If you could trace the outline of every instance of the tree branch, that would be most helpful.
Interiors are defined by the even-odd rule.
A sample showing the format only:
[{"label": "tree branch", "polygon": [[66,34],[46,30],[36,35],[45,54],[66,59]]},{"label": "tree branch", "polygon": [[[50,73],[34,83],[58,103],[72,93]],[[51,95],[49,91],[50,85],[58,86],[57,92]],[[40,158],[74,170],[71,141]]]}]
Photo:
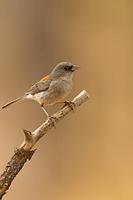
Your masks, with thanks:
[{"label": "tree branch", "polygon": [[[51,129],[53,128],[53,124],[51,120],[47,120],[39,127],[34,131],[32,133],[26,130],[23,130],[24,134],[24,140],[20,146],[15,152],[13,156],[9,162],[8,162],[6,167],[5,170],[0,177],[0,199],[2,199],[3,195],[5,195],[7,190],[8,190],[12,182],[16,176],[23,167],[27,160],[30,160],[35,151],[30,149],[34,148],[33,147],[38,141],[41,138]],[[56,124],[68,114],[71,112],[72,112],[72,108],[68,105],[67,105],[52,116],[53,120],[54,118],[54,123]],[[73,102],[75,108],[76,108],[85,102],[89,99],[89,95],[88,94],[84,89],[79,95],[74,98],[72,102]]]}]

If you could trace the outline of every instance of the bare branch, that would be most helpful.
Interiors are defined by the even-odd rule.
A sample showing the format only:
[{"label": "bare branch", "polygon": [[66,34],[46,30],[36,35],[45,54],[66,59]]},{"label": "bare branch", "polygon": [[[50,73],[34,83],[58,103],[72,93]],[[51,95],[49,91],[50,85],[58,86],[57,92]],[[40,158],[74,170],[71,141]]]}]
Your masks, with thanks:
[{"label": "bare branch", "polygon": [[[34,152],[35,151],[31,150],[36,143],[37,143],[39,139],[45,135],[49,130],[53,128],[53,124],[51,120],[47,120],[39,127],[34,131],[32,133],[26,130],[23,130],[24,134],[24,140],[20,146],[15,152],[13,156],[9,162],[8,162],[6,167],[5,170],[0,177],[0,200],[9,188],[12,182],[16,176],[23,167],[27,160],[30,160]],[[54,123],[56,124],[68,114],[71,112],[72,112],[72,110],[71,106],[67,105],[52,116],[53,120],[54,118]],[[89,99],[89,95],[88,94],[84,89],[79,95],[74,98],[72,102],[73,102],[75,108],[76,108],[85,102]]]}]

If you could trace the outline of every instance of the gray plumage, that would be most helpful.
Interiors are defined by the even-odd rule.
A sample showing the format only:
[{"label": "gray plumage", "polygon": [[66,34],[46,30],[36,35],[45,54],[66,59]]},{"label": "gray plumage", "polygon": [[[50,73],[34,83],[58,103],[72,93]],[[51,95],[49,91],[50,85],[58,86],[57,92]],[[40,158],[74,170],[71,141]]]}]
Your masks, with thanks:
[{"label": "gray plumage", "polygon": [[[11,101],[3,106],[2,109],[3,109],[13,104],[26,99],[31,99],[37,101],[43,107],[43,105],[52,105],[59,102],[63,102],[62,101],[68,94],[71,90],[72,86],[72,81],[73,73],[78,67],[74,65],[71,63],[66,62],[62,62],[55,66],[55,67],[49,75],[43,78],[43,79],[36,83],[31,87],[29,89],[23,96]],[[45,112],[48,116],[48,114],[44,108],[43,108]]]}]

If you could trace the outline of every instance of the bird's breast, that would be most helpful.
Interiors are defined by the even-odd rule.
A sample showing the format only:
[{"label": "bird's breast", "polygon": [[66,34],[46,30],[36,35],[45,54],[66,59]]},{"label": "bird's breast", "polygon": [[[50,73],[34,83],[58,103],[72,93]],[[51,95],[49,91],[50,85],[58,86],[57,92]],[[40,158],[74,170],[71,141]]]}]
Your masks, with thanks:
[{"label": "bird's breast", "polygon": [[63,101],[64,98],[68,95],[71,90],[72,86],[72,84],[64,80],[59,80],[55,81],[52,81],[52,82],[48,90],[45,98],[47,99],[45,99],[48,103],[49,104],[54,104],[58,102]]},{"label": "bird's breast", "polygon": [[52,105],[59,102],[62,102],[64,98],[68,95],[71,90],[72,86],[72,83],[68,82],[64,80],[58,80],[56,81],[52,81],[49,88],[45,91],[40,92],[33,95],[30,94],[27,98],[32,99],[36,101],[41,104],[44,103],[46,105]]}]

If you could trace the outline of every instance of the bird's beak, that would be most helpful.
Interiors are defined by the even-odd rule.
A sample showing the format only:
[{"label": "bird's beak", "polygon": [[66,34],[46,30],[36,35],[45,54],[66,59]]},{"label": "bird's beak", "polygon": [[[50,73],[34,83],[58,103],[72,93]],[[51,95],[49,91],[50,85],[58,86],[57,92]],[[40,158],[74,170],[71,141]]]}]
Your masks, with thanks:
[{"label": "bird's beak", "polygon": [[76,65],[73,66],[74,71],[79,69],[80,67]]}]

